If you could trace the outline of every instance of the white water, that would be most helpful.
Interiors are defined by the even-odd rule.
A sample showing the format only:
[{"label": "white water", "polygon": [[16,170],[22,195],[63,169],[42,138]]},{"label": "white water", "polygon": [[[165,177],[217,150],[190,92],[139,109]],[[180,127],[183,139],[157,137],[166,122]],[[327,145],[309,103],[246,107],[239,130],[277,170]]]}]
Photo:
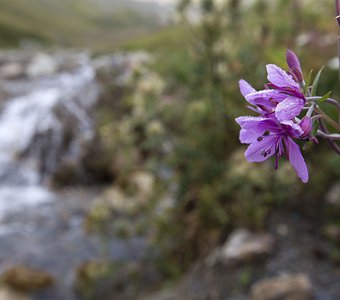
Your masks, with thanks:
[{"label": "white water", "polygon": [[[40,183],[58,167],[61,159],[76,160],[82,151],[82,143],[91,139],[93,135],[91,118],[89,114],[97,98],[99,90],[95,82],[95,74],[89,60],[83,54],[74,57],[77,66],[71,71],[57,72],[56,74],[37,78],[30,78],[13,81],[1,82],[5,89],[13,91],[16,96],[7,100],[3,106],[0,115],[0,218],[10,211],[21,209],[28,206],[34,206],[54,200],[53,194]],[[65,137],[68,131],[72,132],[74,138],[65,148]],[[20,95],[16,94],[21,91]]]}]

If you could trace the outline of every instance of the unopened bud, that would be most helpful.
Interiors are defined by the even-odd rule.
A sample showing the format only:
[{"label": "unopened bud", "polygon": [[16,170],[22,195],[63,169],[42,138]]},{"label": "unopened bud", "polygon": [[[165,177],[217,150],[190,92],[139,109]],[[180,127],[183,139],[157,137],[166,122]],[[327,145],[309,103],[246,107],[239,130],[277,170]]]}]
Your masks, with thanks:
[{"label": "unopened bud", "polygon": [[292,51],[288,49],[287,48],[286,55],[286,60],[291,72],[292,72],[298,81],[299,83],[303,82],[303,76],[299,60],[295,53]]},{"label": "unopened bud", "polygon": [[303,131],[302,137],[307,137],[310,133],[312,129],[313,122],[311,117],[305,116],[303,118],[299,124],[299,125]]}]

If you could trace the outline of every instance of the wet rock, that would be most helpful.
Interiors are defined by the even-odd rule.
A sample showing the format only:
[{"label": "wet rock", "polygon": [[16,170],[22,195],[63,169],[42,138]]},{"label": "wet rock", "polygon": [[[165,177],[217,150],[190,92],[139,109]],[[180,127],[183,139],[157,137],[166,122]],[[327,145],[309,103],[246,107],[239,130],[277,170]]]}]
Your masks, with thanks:
[{"label": "wet rock", "polygon": [[257,261],[268,256],[273,252],[275,243],[274,239],[270,234],[262,233],[253,233],[245,229],[237,229],[230,235],[227,241],[223,245],[207,258],[206,262],[208,265],[212,265],[218,262],[229,263],[235,263],[250,262],[255,260]]},{"label": "wet rock", "polygon": [[56,61],[52,56],[43,53],[39,53],[37,54],[36,54],[28,65],[26,71],[27,76],[30,78],[36,78],[38,77],[51,75],[57,72],[58,68],[58,65]]},{"label": "wet rock", "polygon": [[32,299],[30,296],[25,294],[14,291],[11,289],[4,287],[0,287],[0,300],[28,300]]},{"label": "wet rock", "polygon": [[0,275],[0,282],[14,290],[22,292],[33,292],[44,288],[53,284],[54,280],[53,276],[45,271],[40,270],[25,266],[16,266],[9,269]]},{"label": "wet rock", "polygon": [[314,293],[311,281],[306,274],[297,274],[295,275],[287,275],[269,279],[265,279],[258,282],[253,285],[251,289],[251,300],[309,300],[314,299]]},{"label": "wet rock", "polygon": [[19,63],[11,62],[12,63],[7,63],[1,66],[0,69],[0,78],[3,79],[14,79],[19,77],[24,76],[25,72],[23,65]]}]

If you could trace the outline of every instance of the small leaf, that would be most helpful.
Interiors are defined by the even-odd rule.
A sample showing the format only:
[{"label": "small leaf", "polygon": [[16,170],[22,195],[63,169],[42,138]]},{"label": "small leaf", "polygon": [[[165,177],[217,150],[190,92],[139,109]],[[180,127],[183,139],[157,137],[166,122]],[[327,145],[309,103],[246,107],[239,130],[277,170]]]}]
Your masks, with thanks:
[{"label": "small leaf", "polygon": [[307,78],[304,88],[304,94],[306,95],[311,81],[313,70],[311,70]]},{"label": "small leaf", "polygon": [[322,96],[322,98],[318,100],[318,103],[322,103],[326,100],[328,99],[332,92],[333,91],[329,91],[329,92]]},{"label": "small leaf", "polygon": [[311,96],[315,96],[316,92],[319,82],[320,77],[324,67],[322,67],[317,74],[313,82],[311,92]]}]

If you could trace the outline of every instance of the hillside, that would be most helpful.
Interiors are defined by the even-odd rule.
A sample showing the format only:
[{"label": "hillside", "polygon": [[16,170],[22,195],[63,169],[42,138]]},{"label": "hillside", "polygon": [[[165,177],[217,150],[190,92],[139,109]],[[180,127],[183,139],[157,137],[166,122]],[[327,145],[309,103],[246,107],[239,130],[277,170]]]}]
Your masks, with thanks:
[{"label": "hillside", "polygon": [[148,3],[141,3],[128,0],[37,0],[32,1],[16,0],[12,1],[0,1],[0,46],[16,46],[22,38],[29,38],[50,44],[54,44],[62,46],[75,46],[97,48],[106,48],[117,42],[128,39],[134,36],[156,29],[163,21],[166,11],[164,6]]}]

